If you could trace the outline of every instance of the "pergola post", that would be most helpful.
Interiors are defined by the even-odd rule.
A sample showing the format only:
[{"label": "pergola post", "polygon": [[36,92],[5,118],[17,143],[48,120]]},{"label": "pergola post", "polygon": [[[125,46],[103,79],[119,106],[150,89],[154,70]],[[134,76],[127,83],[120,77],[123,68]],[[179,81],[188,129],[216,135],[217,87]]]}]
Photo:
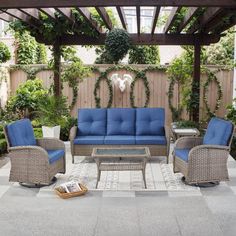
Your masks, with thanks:
[{"label": "pergola post", "polygon": [[194,46],[194,60],[193,77],[192,90],[192,94],[193,98],[196,102],[195,104],[194,102],[194,107],[191,116],[192,116],[192,120],[198,123],[199,121],[199,117],[200,99],[200,80],[201,68],[200,70],[201,65],[200,58],[201,50],[201,46],[199,42],[198,43],[198,39]]},{"label": "pergola post", "polygon": [[54,67],[53,66],[54,74],[54,95],[56,96],[60,96],[61,94],[61,80],[60,76],[61,72],[61,46],[59,42],[60,41],[56,41],[53,45],[53,49]]}]

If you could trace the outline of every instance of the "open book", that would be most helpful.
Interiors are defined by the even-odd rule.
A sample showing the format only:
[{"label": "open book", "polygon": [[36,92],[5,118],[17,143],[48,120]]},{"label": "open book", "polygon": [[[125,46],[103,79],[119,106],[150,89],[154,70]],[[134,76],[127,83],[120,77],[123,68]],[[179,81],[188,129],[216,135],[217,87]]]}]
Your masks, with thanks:
[{"label": "open book", "polygon": [[70,193],[82,191],[82,190],[78,182],[72,181],[68,182],[65,182],[67,183],[61,184],[58,188],[58,190],[61,192]]}]

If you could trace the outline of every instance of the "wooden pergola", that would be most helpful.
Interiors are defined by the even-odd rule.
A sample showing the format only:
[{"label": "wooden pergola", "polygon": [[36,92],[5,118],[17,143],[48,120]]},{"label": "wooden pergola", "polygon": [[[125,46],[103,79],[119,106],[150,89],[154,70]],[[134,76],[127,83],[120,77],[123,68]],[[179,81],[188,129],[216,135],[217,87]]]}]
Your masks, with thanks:
[{"label": "wooden pergola", "polygon": [[[0,0],[0,19],[10,22],[16,19],[20,20],[34,27],[36,27],[42,23],[40,17],[41,11],[54,21],[58,20],[55,13],[58,12],[64,16],[73,26],[76,22],[72,12],[72,8],[78,12],[91,27],[94,30],[98,33],[98,37],[94,37],[78,34],[70,34],[64,35],[58,40],[54,46],[58,47],[61,45],[101,45],[105,43],[106,34],[98,25],[96,21],[94,21],[88,8],[94,6],[106,26],[110,30],[114,27],[105,7],[115,7],[121,22],[123,28],[127,30],[126,18],[123,7],[135,7],[136,11],[137,27],[137,33],[129,35],[134,45],[190,45],[194,46],[194,73],[193,77],[195,86],[193,86],[192,93],[199,94],[200,90],[200,53],[202,45],[207,45],[218,42],[223,32],[236,24],[236,0],[118,0],[26,0]],[[141,33],[141,16],[140,12],[142,6],[149,6],[154,7],[154,11],[150,33]],[[162,33],[155,33],[156,26],[160,15],[161,7],[166,7],[168,6],[172,7],[171,12],[166,22]],[[197,122],[199,118],[199,103],[194,112],[194,118]],[[185,8],[184,17],[178,22],[178,16],[183,8]],[[37,40],[45,44],[51,44],[46,39],[38,37]],[[175,25],[175,31],[172,30],[173,25]]]}]

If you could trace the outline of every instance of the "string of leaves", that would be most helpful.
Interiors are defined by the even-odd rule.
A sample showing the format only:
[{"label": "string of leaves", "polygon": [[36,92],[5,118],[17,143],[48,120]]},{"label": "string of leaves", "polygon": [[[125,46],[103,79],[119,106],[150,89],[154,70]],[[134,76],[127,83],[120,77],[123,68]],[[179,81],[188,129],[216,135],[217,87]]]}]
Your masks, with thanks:
[{"label": "string of leaves", "polygon": [[149,83],[147,78],[145,72],[141,71],[142,72],[137,72],[136,76],[132,82],[130,88],[130,99],[131,107],[136,108],[135,103],[135,98],[134,91],[135,83],[139,80],[141,79],[143,82],[145,89],[146,100],[145,101],[144,107],[147,107],[149,103],[150,99],[150,92]]},{"label": "string of leaves", "polygon": [[101,108],[100,100],[101,102],[101,100],[98,94],[98,90],[100,89],[100,84],[102,80],[105,80],[108,86],[109,96],[108,105],[107,103],[107,108],[110,108],[112,106],[113,96],[113,91],[111,81],[107,78],[107,74],[106,72],[102,72],[101,74],[96,81],[94,89],[94,94],[96,106],[97,108]]},{"label": "string of leaves", "polygon": [[100,87],[100,83],[102,79],[105,79],[108,85],[109,91],[109,99],[108,106],[106,107],[111,107],[113,99],[113,94],[112,85],[110,80],[108,77],[109,74],[114,71],[124,70],[131,73],[135,74],[135,77],[130,87],[131,88],[130,93],[130,101],[131,107],[135,107],[135,99],[134,92],[135,84],[138,80],[142,79],[144,84],[145,90],[146,100],[144,106],[145,107],[147,107],[149,103],[150,97],[150,90],[148,80],[146,76],[146,72],[151,71],[164,71],[166,67],[158,66],[150,66],[145,69],[141,71],[132,67],[128,65],[113,65],[115,66],[108,67],[104,72],[100,72],[97,67],[94,67],[93,70],[94,71],[101,73],[101,74],[97,80],[95,85],[94,92],[96,107],[99,108],[101,107],[100,103],[100,99],[98,96],[98,91]]},{"label": "string of leaves", "polygon": [[[215,73],[212,72],[208,70],[206,72],[208,77],[207,78],[207,79],[203,86],[203,100],[206,107],[207,113],[210,116],[208,117],[212,117],[216,116],[216,112],[219,110],[223,94],[221,85],[217,77],[216,77]],[[214,109],[212,112],[211,110],[208,103],[208,97],[207,97],[209,90],[209,86],[211,83],[215,83],[217,86],[217,95],[216,104]]]},{"label": "string of leaves", "polygon": [[17,64],[19,65],[14,65],[10,67],[10,72],[14,72],[15,71],[20,70],[24,71],[27,75],[27,79],[29,80],[33,80],[35,79],[37,74],[42,71],[51,70],[47,65],[45,65],[37,67],[33,67],[29,65],[25,65]]}]

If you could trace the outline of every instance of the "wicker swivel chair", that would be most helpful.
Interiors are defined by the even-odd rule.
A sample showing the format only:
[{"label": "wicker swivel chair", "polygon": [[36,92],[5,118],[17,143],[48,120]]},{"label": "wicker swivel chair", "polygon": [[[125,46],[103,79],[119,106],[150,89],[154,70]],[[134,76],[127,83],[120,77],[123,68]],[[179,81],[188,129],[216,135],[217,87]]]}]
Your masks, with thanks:
[{"label": "wicker swivel chair", "polygon": [[8,150],[11,163],[11,169],[9,179],[9,181],[18,182],[23,185],[31,187],[39,187],[43,185],[49,185],[54,182],[55,182],[56,178],[54,176],[58,173],[65,173],[65,146],[63,142],[57,139],[51,138],[35,139],[33,129],[30,120],[26,119],[22,119],[6,126],[5,126],[4,130],[8,146]]},{"label": "wicker swivel chair", "polygon": [[184,175],[184,179],[187,184],[199,184],[206,183],[217,184],[221,181],[229,180],[227,166],[227,159],[229,154],[231,142],[233,137],[234,125],[229,121],[217,118],[212,118],[208,125],[205,136],[203,138],[199,137],[182,137],[177,140],[175,145],[173,158],[174,173],[180,172]]}]

